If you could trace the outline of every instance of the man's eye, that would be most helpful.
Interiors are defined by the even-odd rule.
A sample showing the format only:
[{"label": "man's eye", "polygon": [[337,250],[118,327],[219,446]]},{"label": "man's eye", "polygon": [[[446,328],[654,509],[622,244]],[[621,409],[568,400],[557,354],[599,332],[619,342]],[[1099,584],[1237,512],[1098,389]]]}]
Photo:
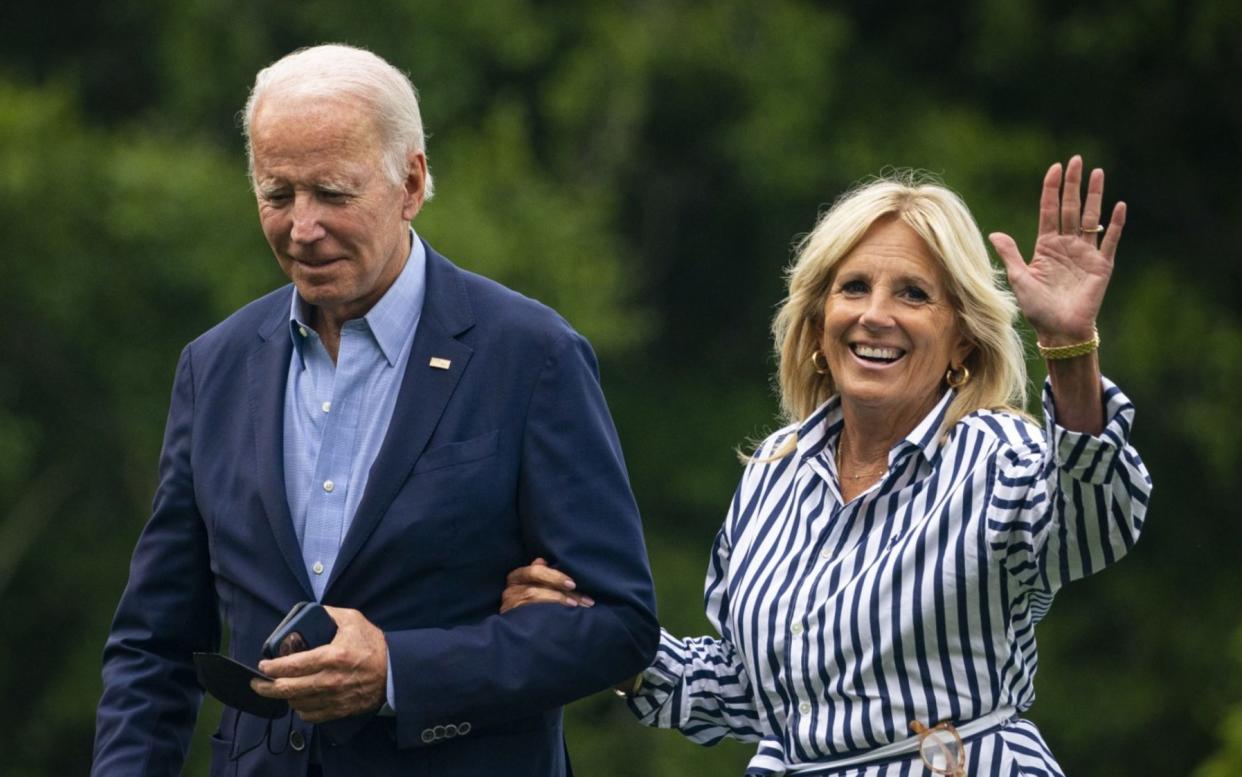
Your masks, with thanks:
[{"label": "man's eye", "polygon": [[273,192],[266,192],[262,194],[262,199],[267,203],[275,205],[286,203],[290,198],[289,192],[275,191]]},{"label": "man's eye", "polygon": [[319,190],[318,196],[326,202],[335,203],[344,202],[351,196],[345,192],[337,190]]}]

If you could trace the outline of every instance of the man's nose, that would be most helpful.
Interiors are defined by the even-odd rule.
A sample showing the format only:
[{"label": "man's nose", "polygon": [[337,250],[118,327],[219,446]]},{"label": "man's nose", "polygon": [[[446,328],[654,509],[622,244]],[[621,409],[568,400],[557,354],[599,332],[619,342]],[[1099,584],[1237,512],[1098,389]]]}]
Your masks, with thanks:
[{"label": "man's nose", "polygon": [[309,194],[298,193],[295,197],[291,212],[292,224],[290,236],[291,240],[298,243],[312,243],[322,238],[325,232],[320,219],[321,214],[319,206]]}]

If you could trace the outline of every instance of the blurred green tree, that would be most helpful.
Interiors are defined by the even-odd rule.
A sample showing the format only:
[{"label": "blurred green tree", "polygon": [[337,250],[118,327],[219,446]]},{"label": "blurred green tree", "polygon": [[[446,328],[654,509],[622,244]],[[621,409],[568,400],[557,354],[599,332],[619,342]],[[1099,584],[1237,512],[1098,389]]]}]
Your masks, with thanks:
[{"label": "blurred green tree", "polygon": [[[1040,631],[1042,666],[1034,715],[1069,774],[1185,773],[1203,761],[1202,777],[1237,772],[1240,671],[1227,657],[1236,635],[1240,515],[1231,489],[1240,454],[1234,398],[1239,376],[1242,215],[1237,138],[1242,137],[1242,11],[1230,0],[1076,3],[976,0],[961,5],[771,2],[479,0],[465,4],[388,0],[360,9],[330,1],[63,3],[49,25],[47,6],[9,4],[0,17],[0,230],[11,311],[0,348],[0,601],[9,620],[0,643],[0,689],[30,705],[0,713],[8,774],[81,773],[88,759],[100,648],[153,484],[154,464],[175,354],[186,341],[250,297],[282,281],[254,223],[234,116],[256,69],[298,45],[336,39],[368,46],[409,71],[421,89],[439,193],[415,226],[447,255],[554,305],[595,342],[646,525],[664,624],[679,634],[706,631],[699,598],[707,551],[739,472],[732,448],[776,426],[768,328],[793,240],[850,183],[889,166],[928,168],[965,196],[983,229],[1032,235],[1039,176],[1047,163],[1077,151],[1109,170],[1108,194],[1130,202],[1130,219],[1102,322],[1104,368],[1139,404],[1136,442],[1154,475],[1157,492],[1145,538],[1115,571],[1070,587]],[[642,729],[607,695],[571,707],[569,741],[580,774],[740,774],[751,748],[730,743],[705,751],[672,734]]]}]

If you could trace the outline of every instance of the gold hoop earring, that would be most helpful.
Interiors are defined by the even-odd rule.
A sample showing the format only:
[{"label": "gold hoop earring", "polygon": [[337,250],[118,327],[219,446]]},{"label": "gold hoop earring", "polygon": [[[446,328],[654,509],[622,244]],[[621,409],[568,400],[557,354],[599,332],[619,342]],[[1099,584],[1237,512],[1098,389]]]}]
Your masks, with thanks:
[{"label": "gold hoop earring", "polygon": [[817,349],[811,355],[810,360],[816,373],[823,375],[829,374],[829,366],[825,356],[821,351]]},{"label": "gold hoop earring", "polygon": [[968,383],[971,377],[969,369],[964,365],[960,365],[956,367],[950,367],[945,374],[945,380],[949,387],[956,389],[960,388]]}]

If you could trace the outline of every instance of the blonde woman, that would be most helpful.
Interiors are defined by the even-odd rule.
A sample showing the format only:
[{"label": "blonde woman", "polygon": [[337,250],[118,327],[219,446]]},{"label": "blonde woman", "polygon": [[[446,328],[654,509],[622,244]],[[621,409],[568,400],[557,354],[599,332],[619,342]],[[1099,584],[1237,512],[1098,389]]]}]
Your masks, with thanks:
[{"label": "blonde woman", "polygon": [[[1150,488],[1149,475],[1128,441],[1134,407],[1099,371],[1096,323],[1126,215],[1121,202],[1101,225],[1104,174],[1093,170],[1081,201],[1083,164],[1078,156],[1047,170],[1040,202],[1038,235],[1030,264],[1007,234],[989,236],[1007,271],[1012,295],[990,264],[982,236],[962,200],[942,186],[893,177],[869,183],[843,196],[806,238],[789,276],[789,294],[774,322],[782,406],[789,424],[766,439],[751,456],[714,545],[706,579],[706,613],[720,636],[682,639],[663,631],[657,658],[624,692],[639,720],[708,744],[727,736],[759,743],[747,775],[1061,775],[1060,768],[1034,725],[1019,716],[1031,706],[1037,658],[1034,631],[1062,584],[1097,571],[1125,554],[1139,536]],[[536,602],[590,603],[542,559],[511,574],[503,609]],[[1026,377],[1021,340],[1014,326],[1019,309],[1032,325],[1048,367],[1042,428],[1024,413]]]}]

